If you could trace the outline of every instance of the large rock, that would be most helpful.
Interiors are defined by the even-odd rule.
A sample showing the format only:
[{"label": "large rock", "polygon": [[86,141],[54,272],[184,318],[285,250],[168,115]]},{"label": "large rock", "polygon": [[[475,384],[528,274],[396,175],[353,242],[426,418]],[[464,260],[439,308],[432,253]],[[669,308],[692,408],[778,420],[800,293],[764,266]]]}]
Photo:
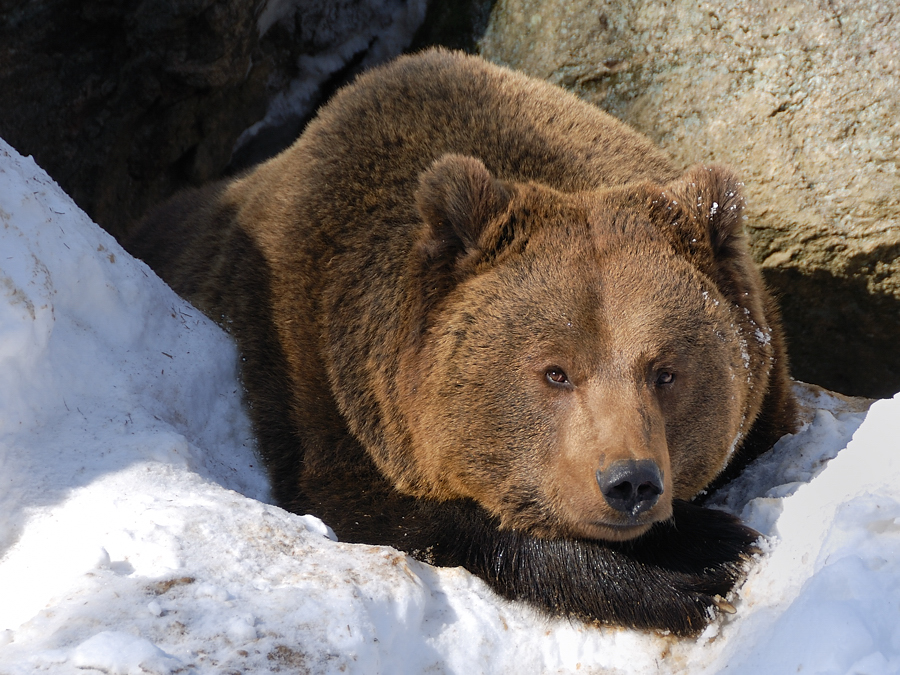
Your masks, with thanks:
[{"label": "large rock", "polygon": [[850,394],[887,397],[900,389],[900,178],[897,167],[900,138],[900,16],[893,2],[788,0],[749,2],[675,0],[664,4],[649,0],[624,3],[600,0],[498,0],[480,48],[484,56],[568,87],[653,138],[680,164],[718,161],[735,167],[745,179],[752,249],[767,279],[781,297],[795,377]]},{"label": "large rock", "polygon": [[32,154],[90,216],[116,236],[150,207],[186,185],[203,183],[266,157],[290,143],[322,100],[360,69],[393,57],[409,44],[425,15],[428,0],[144,0],[130,3],[105,0],[0,0],[0,135],[23,154]]},{"label": "large rock", "polygon": [[416,51],[435,45],[439,45],[472,53],[477,52],[477,42],[485,32],[495,0],[430,0],[426,16],[409,47],[409,51]]},{"label": "large rock", "polygon": [[216,175],[229,160],[235,137],[265,112],[265,80],[272,63],[251,61],[256,32],[253,0],[193,0],[146,0],[140,3],[119,3],[100,0],[47,0],[43,2],[5,2],[7,11],[0,12],[0,135],[23,154],[30,154],[97,220],[114,234],[151,204],[185,183],[204,181]]},{"label": "large rock", "polygon": [[260,53],[281,55],[276,59],[278,64],[268,80],[268,102],[265,116],[243,132],[236,142],[235,153],[228,168],[230,172],[239,171],[278,153],[293,142],[323,102],[361,71],[393,58],[409,46],[426,15],[429,0],[261,0],[259,13]]}]

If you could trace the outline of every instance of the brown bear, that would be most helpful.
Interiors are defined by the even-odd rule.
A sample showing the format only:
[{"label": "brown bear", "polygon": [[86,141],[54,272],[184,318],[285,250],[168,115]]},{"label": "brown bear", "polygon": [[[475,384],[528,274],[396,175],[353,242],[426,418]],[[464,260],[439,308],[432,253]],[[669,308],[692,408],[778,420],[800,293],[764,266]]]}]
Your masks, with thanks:
[{"label": "brown bear", "polygon": [[718,477],[730,475],[794,426],[794,410],[777,310],[751,260],[743,233],[740,183],[724,168],[699,166],[680,174],[648,140],[599,110],[556,87],[460,53],[432,50],[372,70],[336,94],[290,148],[241,177],[181,194],[143,219],[126,245],[179,292],[233,333],[242,351],[244,387],[275,497],[288,510],[319,515],[344,541],[391,545],[435,564],[466,567],[506,597],[527,600],[552,612],[606,623],[692,634],[704,628],[739,576],[757,535],[726,514],[689,502]]}]

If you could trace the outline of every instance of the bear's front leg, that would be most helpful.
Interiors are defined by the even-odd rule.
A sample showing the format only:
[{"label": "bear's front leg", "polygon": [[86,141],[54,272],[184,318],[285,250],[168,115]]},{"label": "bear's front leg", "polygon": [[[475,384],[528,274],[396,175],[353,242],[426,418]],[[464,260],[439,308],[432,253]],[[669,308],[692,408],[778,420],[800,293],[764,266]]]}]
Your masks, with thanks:
[{"label": "bear's front leg", "polygon": [[539,539],[522,532],[498,530],[489,516],[474,503],[442,504],[444,527],[434,530],[440,542],[433,549],[435,562],[442,565],[462,565],[489,583],[499,593],[507,598],[525,600],[555,614],[635,628],[665,630],[682,637],[701,633],[741,575],[760,535],[728,514],[676,500],[672,520],[658,524],[645,535],[631,542],[614,543],[591,540]]},{"label": "bear's front leg", "polygon": [[745,564],[754,552],[759,534],[726,513],[675,500],[673,518],[657,524],[639,539],[617,543],[583,539],[542,539],[517,530],[499,530],[497,520],[472,500],[439,502],[417,499],[400,494],[378,473],[374,466],[348,444],[341,455],[352,461],[334,463],[320,471],[308,471],[302,483],[303,497],[288,506],[297,513],[314,512],[333,528],[342,541],[389,545],[437,566],[462,566],[485,581],[499,594],[511,600],[524,600],[550,613],[611,625],[668,631],[679,636],[697,635],[712,619],[723,598],[743,574]]}]

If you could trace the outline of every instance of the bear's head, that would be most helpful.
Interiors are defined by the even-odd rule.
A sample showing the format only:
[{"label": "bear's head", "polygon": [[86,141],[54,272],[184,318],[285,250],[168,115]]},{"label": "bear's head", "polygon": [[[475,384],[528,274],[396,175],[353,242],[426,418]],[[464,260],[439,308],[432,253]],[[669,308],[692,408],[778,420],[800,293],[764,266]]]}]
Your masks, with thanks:
[{"label": "bear's head", "polygon": [[759,411],[773,357],[761,283],[741,231],[742,201],[736,179],[721,167],[696,167],[668,185],[643,183],[569,195],[538,184],[499,180],[476,158],[447,154],[420,177],[416,203],[423,222],[410,263],[414,333],[403,360],[404,411],[412,452],[404,467],[383,467],[402,491],[434,499],[473,498],[500,519],[501,527],[526,530],[538,536],[628,540],[671,516],[673,499],[691,499],[727,465]]}]

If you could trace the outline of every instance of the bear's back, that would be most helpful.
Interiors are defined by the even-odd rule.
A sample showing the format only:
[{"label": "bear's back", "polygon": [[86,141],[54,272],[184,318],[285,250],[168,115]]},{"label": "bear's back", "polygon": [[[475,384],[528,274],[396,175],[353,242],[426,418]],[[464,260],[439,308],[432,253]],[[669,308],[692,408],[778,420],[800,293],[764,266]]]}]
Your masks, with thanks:
[{"label": "bear's back", "polygon": [[[291,147],[230,186],[223,201],[241,205],[238,218],[269,259],[287,270],[318,269],[314,278],[299,279],[291,273],[285,292],[294,303],[299,296],[318,296],[327,285],[368,287],[366,303],[382,295],[388,303],[396,296],[389,290],[405,272],[406,261],[421,219],[414,203],[420,175],[436,160],[449,153],[477,158],[500,180],[535,181],[566,193],[649,180],[663,183],[678,176],[667,159],[650,141],[609,115],[553,85],[461,53],[437,49],[400,58],[390,64],[365,73],[335,95]],[[339,299],[352,312],[353,297]],[[311,313],[327,309],[308,306]],[[384,294],[372,290],[381,285]]]},{"label": "bear's back", "polygon": [[294,146],[283,155],[277,172],[284,177],[301,170],[317,190],[306,195],[309,200],[338,193],[349,202],[337,209],[372,215],[374,209],[406,219],[421,172],[446,153],[478,157],[492,174],[503,180],[536,181],[567,193],[646,180],[664,182],[677,176],[665,156],[646,139],[606,113],[555,86],[460,53],[435,50],[401,58],[388,66],[366,73],[340,92],[325,106]]}]

